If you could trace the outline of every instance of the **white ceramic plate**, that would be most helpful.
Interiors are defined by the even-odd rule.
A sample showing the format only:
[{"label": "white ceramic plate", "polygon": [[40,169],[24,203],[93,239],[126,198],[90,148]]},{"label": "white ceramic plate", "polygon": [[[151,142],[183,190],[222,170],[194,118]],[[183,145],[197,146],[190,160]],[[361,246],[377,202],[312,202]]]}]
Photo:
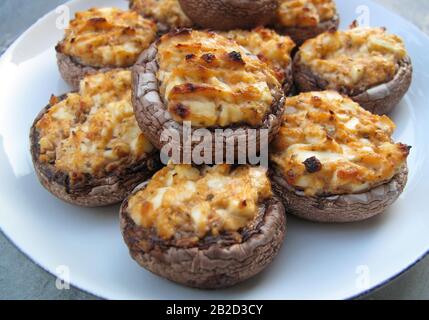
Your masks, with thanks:
[{"label": "white ceramic plate", "polygon": [[[338,4],[344,28],[368,6],[372,26],[387,26],[389,31],[401,35],[405,40],[415,67],[414,81],[410,91],[392,116],[398,125],[395,138],[414,147],[409,161],[410,173],[408,186],[402,197],[386,214],[363,223],[344,225],[328,225],[314,224],[290,218],[286,241],[279,256],[267,270],[252,280],[228,290],[214,291],[195,290],[176,285],[153,275],[138,266],[130,257],[119,231],[117,206],[92,210],[72,206],[59,201],[40,186],[34,173],[29,152],[28,132],[34,117],[47,103],[52,92],[57,95],[69,90],[60,77],[56,67],[54,46],[62,36],[62,31],[54,27],[59,14],[53,12],[45,16],[19,38],[1,58],[0,69],[0,224],[3,231],[25,254],[51,273],[61,271],[58,266],[67,266],[70,271],[70,280],[73,285],[101,297],[116,299],[236,299],[340,299],[353,297],[382,284],[405,270],[426,254],[429,248],[429,217],[426,200],[429,181],[428,143],[429,139],[427,96],[429,92],[429,39],[414,26],[396,15],[369,1],[359,0],[339,0]],[[79,0],[68,3],[72,12],[95,6],[112,5],[126,7],[126,2],[118,0]]]}]

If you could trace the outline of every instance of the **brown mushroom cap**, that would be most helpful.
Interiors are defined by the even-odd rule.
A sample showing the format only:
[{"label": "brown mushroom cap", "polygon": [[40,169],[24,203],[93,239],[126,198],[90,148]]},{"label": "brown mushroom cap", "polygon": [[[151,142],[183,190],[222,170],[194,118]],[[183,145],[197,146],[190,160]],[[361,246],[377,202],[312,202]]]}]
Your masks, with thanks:
[{"label": "brown mushroom cap", "polygon": [[179,0],[182,9],[189,18],[201,27],[205,28],[221,30],[242,29],[248,29],[260,25],[264,25],[271,21],[275,14],[278,4],[278,0]]},{"label": "brown mushroom cap", "polygon": [[[157,44],[153,43],[140,57],[136,64],[132,69],[132,101],[137,121],[144,134],[157,149],[161,150],[166,144],[173,145],[181,156],[186,152],[182,143],[183,139],[183,125],[173,120],[164,103],[159,91],[159,86],[156,74],[159,68],[157,60]],[[233,145],[237,157],[238,145],[240,141],[247,141],[248,145],[253,146],[256,140],[257,151],[259,151],[260,141],[261,137],[260,132],[264,129],[268,130],[268,137],[270,142],[278,132],[281,122],[281,118],[284,108],[284,95],[282,89],[275,93],[273,102],[270,112],[266,117],[261,127],[257,128],[256,138],[252,141],[247,130],[254,129],[245,125],[230,127],[231,130],[221,143],[224,149],[224,156],[226,153],[227,145]],[[180,137],[179,141],[161,141],[162,132],[167,132],[176,133]],[[208,129],[212,133],[213,150],[220,145],[215,145],[215,128]],[[192,142],[191,152],[200,142]],[[176,32],[185,32],[186,30],[179,31]],[[213,152],[213,158],[216,152]]]},{"label": "brown mushroom cap", "polygon": [[72,89],[73,90],[78,90],[80,82],[83,78],[89,75],[101,72],[107,72],[115,68],[104,67],[106,68],[99,68],[85,65],[78,62],[71,57],[57,51],[57,63],[61,76]]},{"label": "brown mushroom cap", "polygon": [[[84,181],[71,186],[69,175],[56,169],[54,165],[39,162],[39,134],[36,125],[43,116],[53,105],[47,105],[39,114],[34,121],[30,131],[30,148],[32,159],[36,174],[40,182],[47,190],[60,199],[69,203],[86,207],[94,207],[105,206],[118,203],[124,200],[135,187],[135,186],[151,177],[161,166],[158,152],[154,152],[147,156],[145,160],[131,167],[123,168],[123,170],[114,172],[104,177],[99,178],[91,176],[86,176]],[[59,101],[66,99],[66,94],[59,98]]]},{"label": "brown mushroom cap", "polygon": [[403,191],[407,182],[408,170],[405,165],[398,174],[393,177],[390,181],[363,193],[328,196],[324,197],[310,197],[297,190],[287,183],[282,174],[274,168],[271,173],[273,188],[278,196],[282,199],[287,211],[301,218],[312,221],[319,222],[341,223],[361,221],[375,216],[383,212],[396,201]]},{"label": "brown mushroom cap", "polygon": [[340,18],[338,14],[337,14],[329,20],[320,22],[317,26],[313,27],[285,27],[278,24],[273,25],[274,29],[281,34],[287,35],[291,37],[298,46],[302,45],[306,40],[313,38],[325,32],[329,31],[333,31],[338,29],[340,22]]},{"label": "brown mushroom cap", "polygon": [[[363,91],[351,92],[345,89],[339,88],[339,92],[348,96],[367,110],[373,113],[381,115],[390,113],[407,92],[411,84],[412,80],[413,69],[411,60],[409,55],[399,62],[399,68],[394,78],[386,83],[372,87]],[[300,55],[298,51],[294,59],[293,69],[295,84],[300,92],[319,91],[327,90],[328,83],[326,80],[314,74],[311,69],[300,62]]]},{"label": "brown mushroom cap", "polygon": [[[206,289],[213,289],[229,287],[254,276],[268,266],[278,253],[284,239],[286,231],[286,218],[283,205],[277,198],[273,198],[266,202],[261,215],[260,223],[251,230],[243,231],[243,242],[239,243],[227,235],[221,235],[215,238],[200,242],[199,246],[187,247],[181,247],[169,244],[156,237],[153,230],[149,230],[135,224],[127,212],[128,200],[125,200],[120,209],[120,221],[122,234],[132,257],[140,265],[153,273],[170,280],[191,287]],[[145,188],[148,183],[144,183],[135,189],[134,193]]]}]

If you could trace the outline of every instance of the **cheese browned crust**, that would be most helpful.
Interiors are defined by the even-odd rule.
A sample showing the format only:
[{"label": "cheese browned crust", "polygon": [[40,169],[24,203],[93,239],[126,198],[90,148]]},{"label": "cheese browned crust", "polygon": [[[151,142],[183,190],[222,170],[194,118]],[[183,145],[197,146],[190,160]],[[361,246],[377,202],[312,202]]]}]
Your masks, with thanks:
[{"label": "cheese browned crust", "polygon": [[60,42],[56,48],[58,52],[71,57],[79,63],[89,66],[96,67],[129,67],[133,65],[142,51],[146,49],[155,40],[157,31],[155,23],[142,17],[137,12],[125,11],[114,8],[93,8],[86,11],[78,12],[65,32],[65,38]]},{"label": "cheese browned crust", "polygon": [[324,33],[313,39],[308,40],[300,49],[296,59],[299,65],[309,68],[313,74],[327,82],[326,89],[336,90],[353,95],[358,94],[372,87],[392,80],[399,69],[400,63],[407,55],[404,43],[398,36],[389,34],[382,28],[353,28],[349,30]]},{"label": "cheese browned crust", "polygon": [[178,0],[130,0],[130,8],[136,11],[145,17],[153,19],[165,25],[170,28],[191,27],[193,24],[191,20],[187,17],[181,8]]},{"label": "cheese browned crust", "polygon": [[332,0],[279,0],[279,7],[277,11],[277,19],[279,24],[285,27],[315,27],[321,23],[329,20],[335,17],[337,13],[335,2]]},{"label": "cheese browned crust", "polygon": [[280,82],[284,83],[286,75],[285,72],[292,63],[291,54],[295,46],[295,44],[290,37],[280,35],[273,30],[265,28],[259,27],[249,31],[236,29],[226,32],[222,32],[221,34],[235,41],[240,45],[244,47],[271,66]]},{"label": "cheese browned crust", "polygon": [[395,144],[391,137],[395,128],[394,123],[386,116],[375,115],[365,110],[352,100],[333,91],[304,93],[286,100],[282,126],[279,134],[273,143],[273,149],[271,159],[289,185],[304,192],[310,196],[324,196],[357,193],[366,191],[391,180],[405,166],[409,151],[409,147],[403,144]]},{"label": "cheese browned crust", "polygon": [[56,97],[51,98],[51,107],[36,124],[39,142],[39,162],[54,165],[57,170],[68,173],[72,180],[87,174],[96,177],[101,177],[108,173],[115,171],[119,166],[126,167],[142,161],[154,148],[143,135],[135,119],[131,102],[131,71],[110,71],[89,76],[82,80],[79,93],[70,93],[60,103]]},{"label": "cheese browned crust", "polygon": [[271,185],[265,168],[245,166],[233,168],[229,165],[197,168],[190,165],[174,165],[170,164],[155,174],[146,187],[129,198],[127,211],[136,224],[145,228],[156,230],[158,236],[164,240],[181,240],[192,238],[196,241],[207,236],[217,236],[224,232],[239,232],[245,228],[250,227],[262,209],[263,203],[272,197]]},{"label": "cheese browned crust", "polygon": [[163,36],[158,45],[158,57],[159,69],[157,73],[157,78],[160,83],[160,93],[173,119],[178,122],[190,121],[193,127],[225,127],[237,124],[245,124],[257,127],[262,124],[274,101],[274,94],[281,89],[281,84],[277,79],[273,70],[264,62],[234,41],[212,32],[184,30]]}]

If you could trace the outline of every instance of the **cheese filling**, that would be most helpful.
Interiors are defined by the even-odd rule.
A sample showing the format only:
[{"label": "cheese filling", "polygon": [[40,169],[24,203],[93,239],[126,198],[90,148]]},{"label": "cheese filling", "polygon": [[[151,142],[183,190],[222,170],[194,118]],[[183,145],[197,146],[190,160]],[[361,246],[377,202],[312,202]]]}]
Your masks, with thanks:
[{"label": "cheese filling", "polygon": [[319,196],[358,193],[363,192],[391,180],[401,169],[405,165],[409,152],[409,147],[402,144],[395,144],[391,137],[395,128],[394,123],[386,116],[379,116],[370,113],[351,100],[333,91],[304,93],[286,100],[286,107],[280,132],[273,143],[272,148],[271,160],[289,184],[296,189],[304,191],[308,196],[321,195]]},{"label": "cheese filling", "polygon": [[36,124],[39,135],[39,160],[44,163],[53,164],[58,170],[68,173],[72,179],[87,174],[99,177],[115,170],[137,164],[145,158],[147,154],[153,150],[152,146],[142,133],[135,119],[131,102],[131,71],[112,71],[86,77],[81,81],[79,93],[70,93],[64,100],[60,101],[54,96],[51,100],[51,107]]},{"label": "cheese filling", "polygon": [[277,13],[277,19],[280,24],[285,27],[316,27],[319,23],[330,20],[337,14],[335,2],[332,0],[279,0],[279,7]]},{"label": "cheese filling", "polygon": [[407,55],[403,41],[398,36],[387,34],[383,28],[353,28],[347,31],[330,32],[322,34],[315,38],[307,41],[299,50],[300,63],[310,68],[313,73],[328,82],[327,89],[338,90],[345,89],[349,92],[354,90],[358,93],[372,87],[392,80],[398,71],[400,61]]},{"label": "cheese filling", "polygon": [[159,237],[165,240],[175,239],[192,238],[196,241],[207,236],[217,236],[225,232],[238,232],[244,228],[249,227],[255,220],[262,207],[262,203],[272,196],[271,185],[267,175],[266,169],[256,167],[242,166],[235,169],[228,165],[221,165],[199,169],[188,165],[170,165],[155,174],[145,189],[138,192],[129,199],[127,210],[134,222],[138,225],[148,229],[153,228]]},{"label": "cheese filling", "polygon": [[143,18],[136,12],[123,11],[115,8],[106,8],[98,9],[94,8],[87,11],[78,12],[65,32],[65,38],[61,41],[57,47],[57,51],[74,58],[79,62],[94,67],[128,67],[133,65],[142,51],[149,47],[156,37],[156,24],[149,20]]},{"label": "cheese filling", "polygon": [[193,25],[192,21],[187,17],[181,8],[178,0],[131,0],[130,5],[131,9],[136,11],[148,18],[154,19],[157,21],[165,24],[171,28],[190,27]]},{"label": "cheese filling", "polygon": [[193,127],[225,127],[235,124],[246,124],[257,127],[262,124],[274,101],[274,93],[281,90],[281,84],[277,79],[274,72],[267,64],[233,41],[212,32],[192,31],[186,30],[176,33],[168,34],[162,37],[158,46],[158,57],[159,69],[157,73],[157,77],[160,84],[160,92],[173,119],[178,122],[190,121]]},{"label": "cheese filling", "polygon": [[239,29],[220,33],[229,39],[233,40],[245,48],[272,67],[278,79],[282,84],[285,80],[285,70],[291,65],[291,53],[295,46],[295,44],[292,39],[287,36],[282,36],[272,30],[260,27],[259,27],[249,31]]}]

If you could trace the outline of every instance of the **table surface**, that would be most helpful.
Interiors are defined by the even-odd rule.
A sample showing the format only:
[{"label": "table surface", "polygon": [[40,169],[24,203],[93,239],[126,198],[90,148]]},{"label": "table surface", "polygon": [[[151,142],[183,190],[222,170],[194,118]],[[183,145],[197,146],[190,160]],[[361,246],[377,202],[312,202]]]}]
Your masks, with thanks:
[{"label": "table surface", "polygon": [[[11,244],[0,231],[0,299],[98,299],[91,295],[72,287],[68,290],[57,290],[55,284],[55,278],[35,264]],[[43,15],[66,1],[62,0],[0,0],[0,54],[24,31]],[[429,299],[429,256],[413,268],[386,286],[364,297],[364,299]],[[425,32],[429,33],[429,0],[421,0],[406,1],[400,0],[375,0],[380,3],[402,15],[420,27]]]}]

